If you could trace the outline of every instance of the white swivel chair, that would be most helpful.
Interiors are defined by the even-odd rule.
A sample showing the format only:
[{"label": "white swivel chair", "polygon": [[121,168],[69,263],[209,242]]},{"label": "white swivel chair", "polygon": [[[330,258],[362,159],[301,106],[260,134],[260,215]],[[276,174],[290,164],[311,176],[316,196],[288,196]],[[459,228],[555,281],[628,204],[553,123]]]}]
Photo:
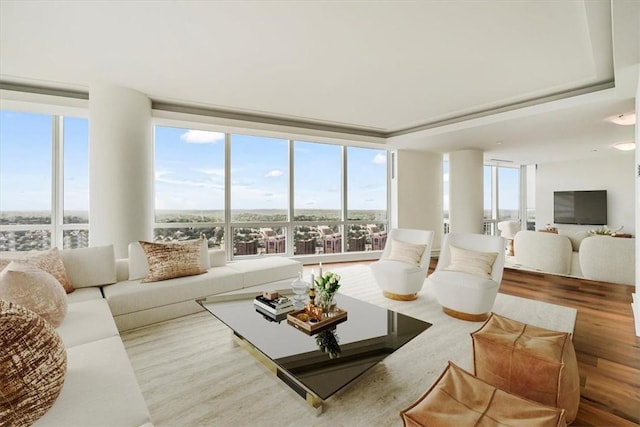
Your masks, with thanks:
[{"label": "white swivel chair", "polygon": [[427,230],[407,229],[392,229],[389,233],[381,259],[371,264],[370,267],[377,283],[387,298],[405,301],[415,300],[424,283],[429,265],[434,231]]},{"label": "white swivel chair", "polygon": [[497,227],[500,232],[500,236],[507,240],[507,245],[508,255],[513,257],[514,253],[514,238],[516,233],[520,230],[520,226],[519,222],[515,221],[502,221],[497,223]]},{"label": "white swivel chair", "polygon": [[486,320],[493,307],[503,273],[505,254],[503,237],[497,236],[490,236],[478,234],[470,234],[450,233],[445,235],[438,262],[434,271],[427,279],[430,287],[432,286],[438,301],[446,314],[463,320],[478,321]]}]

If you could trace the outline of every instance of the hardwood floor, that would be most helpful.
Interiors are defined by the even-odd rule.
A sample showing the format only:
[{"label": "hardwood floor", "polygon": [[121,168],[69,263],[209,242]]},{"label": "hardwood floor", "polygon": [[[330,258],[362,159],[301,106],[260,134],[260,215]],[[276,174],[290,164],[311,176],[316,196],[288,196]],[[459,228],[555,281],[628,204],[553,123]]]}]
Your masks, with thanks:
[{"label": "hardwood floor", "polygon": [[[635,336],[631,303],[635,287],[588,280],[506,268],[500,289],[501,293],[572,307],[578,310],[573,340],[578,360],[581,385],[581,402],[574,426],[640,426],[640,338]],[[432,259],[429,273],[435,268],[436,259]]]}]

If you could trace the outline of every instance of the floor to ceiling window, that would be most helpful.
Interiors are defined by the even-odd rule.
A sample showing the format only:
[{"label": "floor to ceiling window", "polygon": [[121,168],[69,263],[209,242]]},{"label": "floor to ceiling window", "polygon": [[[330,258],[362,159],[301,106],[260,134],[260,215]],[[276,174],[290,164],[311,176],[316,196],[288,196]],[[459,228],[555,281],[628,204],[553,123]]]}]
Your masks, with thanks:
[{"label": "floor to ceiling window", "polygon": [[388,222],[387,207],[387,168],[386,151],[312,142],[156,126],[155,133],[156,218],[155,238],[158,242],[195,238],[204,234],[209,241],[209,246],[225,248],[232,257],[278,254],[299,255],[312,255],[383,250]]},{"label": "floor to ceiling window", "polygon": [[154,134],[155,142],[155,217],[154,238],[160,242],[186,240],[204,236],[208,241],[209,247],[219,247],[224,244],[225,202],[225,135],[221,133],[170,127],[156,126]]},{"label": "floor to ceiling window", "polygon": [[230,196],[231,204],[230,211],[231,231],[233,238],[233,255],[252,255],[268,253],[282,254],[287,252],[287,229],[289,198],[289,140],[231,134],[230,138],[231,156],[230,178],[231,182]]},{"label": "floor to ceiling window", "polygon": [[498,234],[497,223],[501,221],[519,221],[521,216],[520,213],[520,168],[516,167],[490,166],[485,164],[484,171],[484,234]]},{"label": "floor to ceiling window", "polygon": [[88,202],[89,198],[88,181],[88,119],[3,110],[0,114],[0,251],[44,250],[56,246],[62,248],[88,247]]}]

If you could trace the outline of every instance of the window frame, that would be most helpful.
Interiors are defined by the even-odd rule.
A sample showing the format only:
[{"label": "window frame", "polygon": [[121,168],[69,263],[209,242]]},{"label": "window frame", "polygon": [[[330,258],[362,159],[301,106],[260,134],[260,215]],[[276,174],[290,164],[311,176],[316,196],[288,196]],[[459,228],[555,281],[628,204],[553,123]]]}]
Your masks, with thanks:
[{"label": "window frame", "polygon": [[[224,228],[224,245],[220,248],[225,251],[227,260],[245,259],[269,256],[285,256],[298,259],[303,259],[307,262],[327,261],[350,259],[362,259],[377,258],[382,251],[369,251],[347,252],[347,240],[345,236],[345,231],[348,224],[359,224],[366,225],[372,222],[368,220],[348,220],[347,189],[347,148],[352,145],[343,143],[321,140],[315,141],[311,138],[298,139],[290,135],[271,132],[261,132],[253,129],[235,127],[231,128],[227,126],[190,120],[182,120],[154,117],[152,121],[152,126],[168,126],[180,128],[224,133],[225,196],[224,223],[215,222],[209,223],[157,223],[154,205],[154,231],[159,228],[218,227]],[[294,232],[296,227],[308,225],[318,221],[294,221],[294,201],[295,177],[294,168],[295,164],[294,145],[296,141],[311,143],[339,145],[341,150],[341,164],[342,206],[339,220],[322,222],[323,225],[338,225],[343,236],[341,252],[333,254],[299,255],[294,255]],[[231,138],[233,134],[271,138],[286,140],[288,144],[288,154],[289,180],[288,184],[289,200],[287,211],[288,221],[260,222],[231,222]],[[236,228],[267,228],[270,227],[281,227],[285,230],[286,242],[286,252],[274,254],[260,253],[253,255],[234,255],[234,242],[232,231]],[[385,225],[387,231],[391,223],[390,198],[391,183],[389,150],[382,147],[371,147],[353,144],[354,147],[385,151],[387,155],[387,163],[385,168],[386,180],[386,193],[385,200],[387,215]],[[155,130],[153,144],[155,154]],[[154,195],[156,194],[155,183],[154,179]]]},{"label": "window frame", "polygon": [[0,225],[0,232],[48,231],[50,235],[50,248],[64,249],[64,231],[83,230],[89,231],[89,223],[64,223],[64,121],[65,117],[81,118],[88,119],[86,109],[36,105],[7,101],[3,101],[2,111],[24,114],[41,114],[50,116],[51,120],[50,130],[51,142],[51,220],[49,224],[16,224]]}]

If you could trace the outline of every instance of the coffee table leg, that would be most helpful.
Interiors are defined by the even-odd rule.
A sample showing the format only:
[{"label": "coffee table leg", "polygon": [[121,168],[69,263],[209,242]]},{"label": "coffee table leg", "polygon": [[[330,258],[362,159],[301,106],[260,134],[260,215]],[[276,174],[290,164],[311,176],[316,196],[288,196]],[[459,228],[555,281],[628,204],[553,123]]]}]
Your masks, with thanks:
[{"label": "coffee table leg", "polygon": [[243,348],[264,366],[279,378],[299,395],[304,398],[307,403],[314,411],[317,416],[323,413],[323,400],[305,387],[285,372],[279,369],[277,365],[270,359],[243,338],[232,331],[232,341],[234,346],[239,346]]}]

